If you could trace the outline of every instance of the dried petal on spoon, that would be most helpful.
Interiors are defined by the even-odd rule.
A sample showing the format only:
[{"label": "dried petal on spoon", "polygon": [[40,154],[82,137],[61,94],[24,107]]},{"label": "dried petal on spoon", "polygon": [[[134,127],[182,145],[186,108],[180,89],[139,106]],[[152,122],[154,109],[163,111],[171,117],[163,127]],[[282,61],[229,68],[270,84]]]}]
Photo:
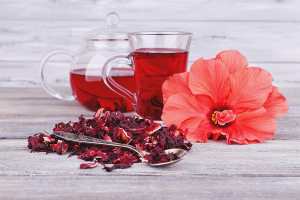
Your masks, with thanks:
[{"label": "dried petal on spoon", "polygon": [[154,164],[163,163],[176,160],[179,158],[178,154],[174,153],[166,154],[163,149],[158,146],[155,149],[151,150],[147,156],[141,161],[144,162],[148,162],[150,164]]},{"label": "dried petal on spoon", "polygon": [[[146,161],[150,164],[156,164],[171,161],[178,159],[178,154],[166,154],[164,150],[173,148],[182,149],[188,151],[192,148],[192,143],[184,143],[183,134],[178,131],[174,125],[168,128],[163,128],[150,117],[144,119],[140,119],[137,117],[131,117],[125,116],[120,112],[112,112],[106,111],[102,117],[104,109],[99,109],[91,119],[84,118],[82,114],[77,122],[71,121],[67,123],[62,122],[55,125],[53,131],[61,131],[93,137],[108,141],[111,141],[126,144],[134,146],[143,151],[149,152],[149,154],[143,161]],[[73,155],[77,155],[79,159],[92,162],[81,164],[80,168],[95,168],[99,163],[103,165],[106,171],[111,171],[118,168],[122,169],[131,167],[134,163],[141,162],[142,160],[138,154],[129,150],[124,149],[117,147],[98,146],[94,145],[80,144],[59,139],[52,134],[44,133],[36,134],[28,138],[28,147],[32,152],[34,151],[55,152],[62,155],[67,152],[71,152],[69,156]],[[110,167],[106,166],[106,164],[114,164]]]}]

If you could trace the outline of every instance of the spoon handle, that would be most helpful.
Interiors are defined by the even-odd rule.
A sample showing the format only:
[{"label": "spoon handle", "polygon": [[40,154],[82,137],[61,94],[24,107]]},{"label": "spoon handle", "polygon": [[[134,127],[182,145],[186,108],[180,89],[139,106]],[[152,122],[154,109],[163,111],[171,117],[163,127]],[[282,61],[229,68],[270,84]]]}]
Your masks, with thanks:
[{"label": "spoon handle", "polygon": [[147,154],[147,153],[136,148],[130,145],[123,144],[114,142],[111,142],[104,140],[83,135],[66,132],[58,131],[54,131],[53,134],[58,137],[68,141],[72,141],[85,144],[105,145],[108,146],[120,147],[130,149],[138,153],[143,159]]}]

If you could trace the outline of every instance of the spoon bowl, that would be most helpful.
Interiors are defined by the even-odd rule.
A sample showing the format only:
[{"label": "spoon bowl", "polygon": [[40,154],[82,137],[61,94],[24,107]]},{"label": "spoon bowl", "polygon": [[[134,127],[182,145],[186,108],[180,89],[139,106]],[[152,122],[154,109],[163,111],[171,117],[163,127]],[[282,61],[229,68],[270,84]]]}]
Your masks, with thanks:
[{"label": "spoon bowl", "polygon": [[[70,132],[54,131],[53,134],[58,137],[65,140],[70,141],[86,144],[103,145],[109,146],[120,147],[130,149],[138,153],[142,158],[146,157],[148,153],[130,145],[113,142],[111,142],[104,140],[83,135],[71,133]],[[181,160],[187,155],[187,151],[186,151],[182,149],[168,149],[164,151],[167,154],[173,153],[178,155],[178,159],[166,162],[153,164],[147,163],[148,164],[155,167],[168,165],[173,164]]]}]

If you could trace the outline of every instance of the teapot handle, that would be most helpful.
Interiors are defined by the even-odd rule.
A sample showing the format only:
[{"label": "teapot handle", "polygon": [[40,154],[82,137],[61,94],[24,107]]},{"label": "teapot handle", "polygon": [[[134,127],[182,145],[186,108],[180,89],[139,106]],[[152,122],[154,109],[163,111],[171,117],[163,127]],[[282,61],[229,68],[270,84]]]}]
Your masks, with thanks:
[{"label": "teapot handle", "polygon": [[122,59],[130,63],[128,64],[134,71],[134,65],[132,59],[132,55],[130,54],[126,56],[125,55],[121,55],[113,57],[106,61],[106,62],[103,66],[102,73],[102,77],[105,84],[112,90],[116,93],[122,96],[126,99],[131,103],[135,110],[137,109],[136,98],[136,97],[135,93],[131,93],[130,91],[125,88],[121,86],[113,80],[110,73],[113,66],[113,64],[111,64],[112,61],[118,59]]},{"label": "teapot handle", "polygon": [[50,86],[45,78],[44,73],[44,69],[45,65],[48,60],[48,59],[57,54],[63,54],[68,55],[72,57],[74,57],[75,53],[71,51],[63,49],[56,49],[49,52],[45,55],[41,61],[39,68],[39,74],[42,86],[48,93],[55,97],[59,99],[71,101],[75,99],[76,98],[72,95],[66,95],[60,94],[50,87]]}]

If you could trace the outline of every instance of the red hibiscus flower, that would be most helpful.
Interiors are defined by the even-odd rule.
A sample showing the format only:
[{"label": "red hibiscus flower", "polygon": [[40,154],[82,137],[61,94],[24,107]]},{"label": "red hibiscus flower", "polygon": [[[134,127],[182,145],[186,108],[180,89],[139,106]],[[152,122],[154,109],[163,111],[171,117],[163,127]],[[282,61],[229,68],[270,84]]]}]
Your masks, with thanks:
[{"label": "red hibiscus flower", "polygon": [[232,142],[240,144],[246,144],[262,142],[273,137],[277,127],[277,123],[275,117],[279,118],[284,116],[287,112],[289,108],[288,104],[284,96],[278,92],[278,88],[272,85],[273,78],[266,70],[256,67],[248,67],[248,62],[246,58],[237,51],[232,50],[219,53],[215,59],[205,60],[201,58],[194,62],[189,72],[180,73],[169,77],[164,83],[162,88],[164,101],[164,106],[162,116],[164,123],[168,126],[175,124],[178,129],[184,130],[186,139],[192,142],[206,142],[212,134],[215,141],[221,135],[226,136],[228,144]]}]

